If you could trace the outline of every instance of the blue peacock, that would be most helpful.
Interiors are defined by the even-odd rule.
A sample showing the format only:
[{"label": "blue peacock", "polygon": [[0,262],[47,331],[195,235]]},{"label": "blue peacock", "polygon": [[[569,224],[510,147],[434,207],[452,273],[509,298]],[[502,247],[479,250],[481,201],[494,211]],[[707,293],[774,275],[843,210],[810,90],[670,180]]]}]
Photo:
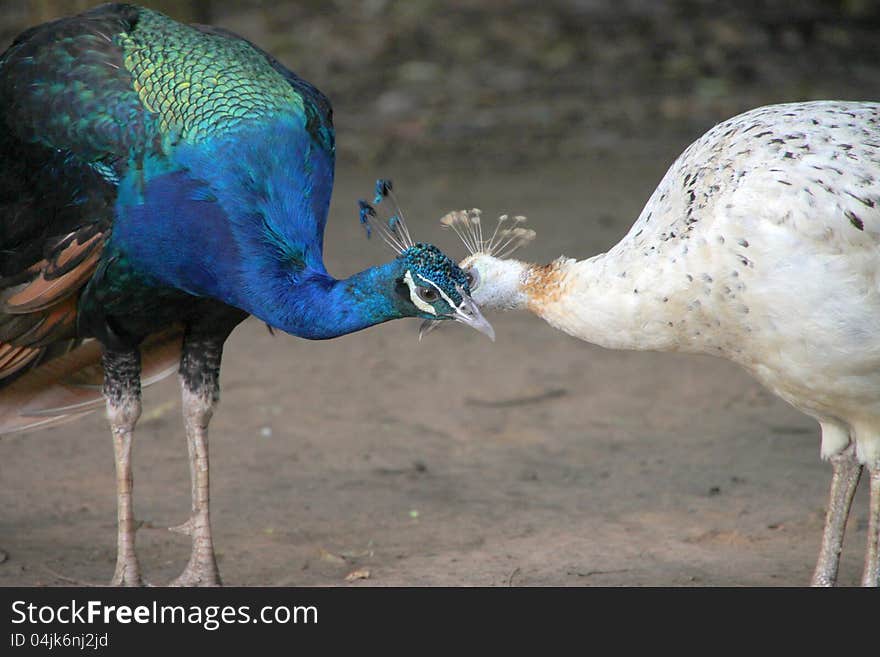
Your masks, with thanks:
[{"label": "blue peacock", "polygon": [[[223,344],[235,327],[250,314],[285,332],[308,339],[329,339],[396,318],[455,319],[490,335],[492,330],[472,301],[469,277],[435,246],[414,242],[399,211],[388,221],[379,220],[373,205],[362,203],[360,220],[396,249],[396,259],[343,280],[332,278],[323,265],[323,236],[334,179],[334,132],[329,99],[261,49],[224,29],[181,24],[155,11],[131,5],[113,4],[32,28],[19,36],[0,61],[0,435],[74,418],[106,402],[115,448],[118,504],[117,562],[112,584],[137,585],[143,581],[135,549],[131,460],[132,434],[141,411],[141,386],[179,370],[192,479],[192,514],[178,530],[192,537],[192,557],[175,585],[220,585],[210,528],[207,429],[219,394],[218,381]],[[390,182],[379,181],[376,201],[392,196]]]}]

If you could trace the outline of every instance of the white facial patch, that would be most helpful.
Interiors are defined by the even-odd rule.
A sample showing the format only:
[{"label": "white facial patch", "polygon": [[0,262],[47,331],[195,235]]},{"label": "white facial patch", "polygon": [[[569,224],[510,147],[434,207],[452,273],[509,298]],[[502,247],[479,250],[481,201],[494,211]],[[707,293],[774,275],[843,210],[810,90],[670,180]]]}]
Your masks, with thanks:
[{"label": "white facial patch", "polygon": [[[405,274],[404,279],[409,288],[410,299],[416,307],[425,312],[436,316],[437,314],[433,307],[428,303],[422,300],[417,293],[417,286],[414,281],[411,272],[408,270]],[[419,276],[423,281],[423,277]]]}]

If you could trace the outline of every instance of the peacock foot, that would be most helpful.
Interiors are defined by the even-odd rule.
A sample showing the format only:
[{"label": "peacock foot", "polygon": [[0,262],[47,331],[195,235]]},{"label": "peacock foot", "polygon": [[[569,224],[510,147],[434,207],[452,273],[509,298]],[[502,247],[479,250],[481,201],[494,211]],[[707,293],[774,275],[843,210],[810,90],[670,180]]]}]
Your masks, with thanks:
[{"label": "peacock foot", "polygon": [[174,587],[216,587],[223,586],[216,563],[212,558],[210,562],[198,561],[194,561],[192,558],[183,572],[168,585]]},{"label": "peacock foot", "polygon": [[175,587],[203,587],[222,586],[209,529],[205,516],[196,515],[181,525],[169,528],[173,532],[190,535],[193,539],[192,551],[189,562],[183,572],[168,585]]}]

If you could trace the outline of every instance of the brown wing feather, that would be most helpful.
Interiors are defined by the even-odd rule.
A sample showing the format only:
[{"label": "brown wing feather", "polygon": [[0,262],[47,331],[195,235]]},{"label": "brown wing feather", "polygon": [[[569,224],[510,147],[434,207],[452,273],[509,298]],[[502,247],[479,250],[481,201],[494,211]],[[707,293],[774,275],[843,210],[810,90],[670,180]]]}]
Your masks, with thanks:
[{"label": "brown wing feather", "polygon": [[20,370],[39,356],[41,350],[27,347],[19,347],[12,345],[1,345],[6,349],[0,356],[0,378],[4,378]]},{"label": "brown wing feather", "polygon": [[94,272],[103,249],[104,235],[94,226],[89,226],[63,238],[45,259],[28,268],[28,272],[32,274],[29,280],[9,287],[0,293],[0,312],[11,314],[26,314],[46,309],[74,294],[84,285]]},{"label": "brown wing feather", "polygon": [[42,318],[36,323],[24,334],[19,337],[17,341],[37,347],[44,347],[73,333],[75,329],[77,309],[77,296],[71,296],[42,312]]},{"label": "brown wing feather", "polygon": [[44,252],[44,258],[18,274],[0,279],[0,382],[31,364],[37,363],[49,345],[76,340],[76,302],[80,291],[94,273],[103,249],[104,235],[98,226],[92,224],[80,228],[59,239],[51,240]]},{"label": "brown wing feather", "polygon": [[[104,400],[101,389],[103,374],[101,363],[102,348],[96,340],[87,340],[66,354],[47,361],[22,375],[0,391],[0,435],[56,425],[78,417],[103,406]],[[177,370],[181,354],[183,331],[181,326],[148,338],[141,346],[142,360],[142,385],[147,386],[165,378]]]}]

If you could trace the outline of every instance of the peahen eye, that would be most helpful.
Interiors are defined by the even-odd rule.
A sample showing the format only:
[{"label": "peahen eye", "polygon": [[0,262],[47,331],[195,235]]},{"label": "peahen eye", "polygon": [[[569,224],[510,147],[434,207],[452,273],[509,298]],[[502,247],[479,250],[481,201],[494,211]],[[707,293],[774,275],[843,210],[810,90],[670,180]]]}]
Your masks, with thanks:
[{"label": "peahen eye", "polygon": [[432,288],[419,286],[416,291],[419,298],[425,302],[432,303],[439,298],[439,294],[436,290]]},{"label": "peahen eye", "polygon": [[472,292],[477,289],[480,283],[479,274],[476,269],[468,269],[465,273],[469,288]]}]

